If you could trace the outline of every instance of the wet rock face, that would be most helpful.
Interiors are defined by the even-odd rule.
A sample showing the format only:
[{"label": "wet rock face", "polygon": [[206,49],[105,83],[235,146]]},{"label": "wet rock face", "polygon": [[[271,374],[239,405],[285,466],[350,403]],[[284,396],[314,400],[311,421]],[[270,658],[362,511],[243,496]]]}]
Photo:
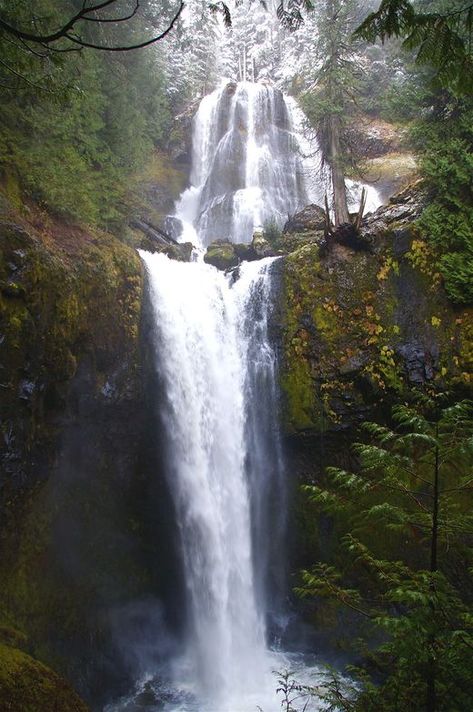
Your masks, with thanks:
[{"label": "wet rock face", "polygon": [[464,393],[471,389],[472,354],[469,346],[473,333],[473,310],[455,310],[447,299],[426,244],[417,238],[414,223],[421,211],[425,197],[418,186],[399,194],[392,202],[364,220],[360,238],[370,249],[360,250],[336,243],[328,250],[320,249],[315,238],[290,253],[283,261],[284,287],[282,299],[283,335],[282,381],[286,432],[296,438],[318,438],[322,433],[352,431],[365,419],[382,420],[388,417],[392,404],[406,396],[413,387],[436,387]]},{"label": "wet rock face", "polygon": [[174,240],[178,240],[182,234],[183,230],[183,226],[182,221],[178,218],[169,214],[165,219],[163,227],[167,234],[169,234]]},{"label": "wet rock face", "polygon": [[[335,242],[327,251],[322,233],[303,232],[290,235],[294,250],[278,262],[282,282],[278,314],[281,331],[275,333],[281,345],[280,369],[287,469],[293,479],[295,494],[291,570],[297,570],[325,557],[330,551],[335,533],[296,485],[323,481],[326,466],[336,466],[352,471],[358,466],[350,446],[360,438],[359,425],[365,421],[389,422],[392,405],[410,399],[415,389],[448,391],[452,397],[472,397],[473,349],[473,309],[454,309],[447,299],[427,244],[419,240],[414,225],[425,199],[417,187],[398,195],[391,203],[363,221],[361,238],[370,248],[356,251]],[[322,605],[316,629],[324,629],[327,612]],[[344,637],[331,625],[328,636]]]},{"label": "wet rock face", "polygon": [[145,533],[144,517],[149,497],[147,472],[157,468],[147,465],[149,416],[146,406],[140,333],[143,282],[141,263],[135,251],[107,234],[77,234],[69,246],[65,233],[45,236],[15,223],[0,223],[0,628],[6,621],[28,637],[28,652],[73,681],[81,694],[98,706],[110,687],[126,683],[126,670],[115,650],[108,621],[109,610],[141,595],[149,595],[151,571],[147,566],[144,540],[156,540]]},{"label": "wet rock face", "polygon": [[[91,241],[84,246],[83,260],[72,262],[63,250],[47,248],[35,233],[13,223],[0,223],[0,384],[2,397],[0,403],[1,439],[0,460],[2,464],[1,486],[3,497],[10,499],[25,486],[34,486],[36,477],[42,478],[46,453],[53,457],[52,441],[55,435],[55,421],[66,400],[68,388],[82,357],[88,353],[95,353],[98,381],[125,360],[130,364],[130,370],[117,379],[117,398],[129,389],[137,367],[136,356],[142,279],[140,262],[132,249],[104,237],[99,247]],[[111,352],[116,345],[117,355]]]}]

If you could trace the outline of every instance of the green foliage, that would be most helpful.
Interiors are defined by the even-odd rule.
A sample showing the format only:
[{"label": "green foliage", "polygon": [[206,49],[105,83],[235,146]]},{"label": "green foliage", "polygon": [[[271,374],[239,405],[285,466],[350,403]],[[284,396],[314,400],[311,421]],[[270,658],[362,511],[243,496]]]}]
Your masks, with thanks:
[{"label": "green foliage", "polygon": [[264,223],[263,230],[264,238],[271,243],[275,243],[282,238],[282,230],[274,219],[271,219]]},{"label": "green foliage", "polygon": [[312,697],[313,699],[312,690],[309,686],[301,684],[296,680],[292,671],[286,670],[276,672],[278,685],[275,692],[281,697],[280,705],[282,712],[298,712],[302,705],[303,712],[310,712],[312,708],[309,707]]},{"label": "green foliage", "polygon": [[431,66],[436,72],[433,83],[428,76],[411,73],[386,99],[400,119],[414,119],[413,140],[421,158],[420,167],[430,190],[429,205],[421,217],[419,225],[423,234],[434,247],[438,257],[438,269],[443,276],[446,291],[453,302],[473,304],[473,103],[470,96],[473,86],[473,64],[471,50],[473,5],[430,1],[423,4],[423,12],[419,12],[406,0],[383,0],[377,12],[371,14],[355,32],[355,36],[373,40],[377,37],[403,37],[404,47],[410,50],[417,48],[417,62]]},{"label": "green foliage", "polygon": [[439,82],[459,95],[471,93],[473,86],[473,60],[471,50],[471,38],[473,22],[473,4],[455,3],[437,11],[425,12],[417,12],[412,4],[406,0],[382,0],[378,10],[368,16],[355,32],[355,36],[371,41],[379,36],[383,41],[387,37],[404,37],[404,46],[408,49],[417,49],[417,62],[428,64],[435,68]]},{"label": "green foliage", "polygon": [[[133,177],[151,157],[155,146],[163,145],[169,132],[171,118],[155,48],[129,53],[95,53],[91,51],[59,53],[53,50],[43,57],[34,54],[21,44],[3,36],[0,43],[0,93],[2,104],[0,123],[0,175],[13,171],[18,174],[22,188],[32,198],[57,213],[86,222],[108,227],[119,226],[127,215],[133,187]],[[56,16],[58,12],[53,3],[44,0],[40,5],[45,17]],[[17,23],[26,22],[29,9],[22,3],[17,3]],[[132,40],[136,29],[123,27],[119,36]],[[60,7],[65,18],[74,4],[66,2]],[[92,40],[99,31],[93,26],[86,37]]]},{"label": "green foliage", "polygon": [[330,467],[325,486],[306,487],[312,501],[346,529],[336,557],[342,568],[322,563],[302,573],[302,584],[297,592],[306,597],[326,597],[351,610],[369,623],[370,638],[382,641],[373,651],[361,643],[364,663],[347,671],[357,682],[352,684],[331,673],[322,685],[312,691],[333,710],[352,710],[356,712],[416,712],[420,710],[452,712],[468,708],[473,692],[473,672],[469,664],[473,642],[473,614],[471,606],[473,521],[472,508],[473,478],[473,405],[466,401],[441,409],[435,402],[424,400],[415,408],[400,405],[393,410],[394,430],[370,423],[364,426],[369,440],[354,447],[361,466],[357,475]]},{"label": "green foliage", "polygon": [[331,155],[331,133],[334,120],[339,127],[342,149],[341,155],[336,157],[338,162],[343,162],[345,168],[356,162],[354,146],[349,143],[347,130],[356,111],[362,73],[360,62],[356,54],[358,48],[357,43],[350,42],[350,36],[354,26],[354,15],[356,11],[356,4],[354,0],[325,0],[318,11],[318,37],[315,48],[317,56],[323,60],[314,73],[312,89],[301,97],[301,105],[312,126],[316,128],[324,157],[330,162],[336,160]]},{"label": "green foliage", "polygon": [[447,292],[452,300],[458,303],[473,303],[473,101],[469,99],[459,100],[444,94],[436,98],[433,108],[416,124],[413,133],[414,141],[421,154],[421,168],[431,192],[430,204],[424,211],[419,223],[421,230],[435,248],[439,256],[439,269],[443,276]]}]

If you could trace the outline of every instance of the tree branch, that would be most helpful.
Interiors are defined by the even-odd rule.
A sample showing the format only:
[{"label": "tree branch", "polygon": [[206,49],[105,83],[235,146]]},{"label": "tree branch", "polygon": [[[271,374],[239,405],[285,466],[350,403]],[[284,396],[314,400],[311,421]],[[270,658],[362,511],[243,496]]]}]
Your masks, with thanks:
[{"label": "tree branch", "polygon": [[[0,30],[22,41],[35,43],[50,50],[55,49],[51,45],[60,40],[66,40],[76,45],[89,48],[106,51],[127,51],[142,48],[151,45],[165,37],[172,30],[184,7],[184,0],[180,0],[179,8],[167,27],[162,33],[147,40],[136,44],[123,46],[114,46],[108,47],[85,41],[79,35],[73,34],[74,28],[79,22],[86,21],[99,24],[106,23],[118,23],[132,19],[136,14],[140,6],[140,0],[135,0],[135,6],[129,14],[113,18],[92,17],[92,15],[116,3],[119,0],[105,0],[88,7],[86,0],[83,1],[82,8],[59,29],[48,34],[33,33],[24,31],[10,24],[0,16]],[[54,51],[77,51],[77,48],[62,48]]]},{"label": "tree branch", "polygon": [[82,19],[86,21],[100,23],[117,23],[126,21],[132,19],[136,14],[139,8],[139,4],[140,0],[136,0],[135,6],[133,10],[129,15],[118,18],[95,18],[84,16]]},{"label": "tree branch", "polygon": [[74,35],[66,34],[65,37],[72,42],[82,47],[90,48],[103,51],[113,51],[117,52],[135,50],[149,46],[165,38],[173,28],[181,13],[184,8],[184,1],[182,0],[177,12],[171,21],[169,25],[161,34],[143,42],[132,45],[118,46],[109,47],[88,42],[83,40],[79,37],[75,37]]},{"label": "tree branch", "polygon": [[75,15],[64,25],[58,30],[47,35],[34,34],[20,30],[9,24],[0,17],[0,28],[12,35],[25,40],[38,43],[49,44],[58,40],[66,36],[69,31],[81,20],[85,18],[89,13],[98,11],[118,1],[116,0],[104,0],[104,2],[95,5],[91,7],[87,8],[84,3],[82,9]]}]

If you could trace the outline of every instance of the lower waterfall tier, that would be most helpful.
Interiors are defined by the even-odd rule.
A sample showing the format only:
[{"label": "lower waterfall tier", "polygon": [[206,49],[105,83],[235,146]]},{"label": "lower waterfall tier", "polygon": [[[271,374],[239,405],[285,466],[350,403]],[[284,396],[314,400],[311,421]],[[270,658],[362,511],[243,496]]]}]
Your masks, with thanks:
[{"label": "lower waterfall tier", "polygon": [[[264,676],[266,648],[265,627],[269,601],[267,593],[272,568],[283,570],[283,562],[273,560],[281,555],[285,518],[274,519],[271,493],[276,488],[284,499],[283,475],[278,432],[275,355],[268,337],[268,315],[270,307],[270,260],[242,265],[236,282],[204,263],[178,263],[158,254],[141,253],[147,268],[153,312],[157,378],[166,393],[159,410],[166,437],[166,474],[174,502],[179,527],[183,574],[186,584],[189,623],[186,655],[195,687],[210,704],[224,709],[245,690],[257,692]],[[268,407],[258,410],[257,403],[263,403]]]}]

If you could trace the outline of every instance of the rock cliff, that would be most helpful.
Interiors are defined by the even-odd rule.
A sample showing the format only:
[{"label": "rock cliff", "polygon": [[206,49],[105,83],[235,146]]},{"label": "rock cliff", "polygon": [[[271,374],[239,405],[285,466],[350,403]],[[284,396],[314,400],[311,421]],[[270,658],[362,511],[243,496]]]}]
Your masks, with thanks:
[{"label": "rock cliff", "polygon": [[[473,381],[473,309],[454,307],[447,299],[428,244],[419,237],[414,224],[426,199],[419,183],[393,198],[390,203],[364,219],[361,234],[354,250],[336,241],[327,245],[322,232],[307,230],[281,237],[290,251],[279,267],[282,284],[278,318],[281,326],[281,380],[288,467],[298,481],[307,482],[319,478],[327,465],[352,466],[350,444],[359,436],[358,425],[365,420],[384,422],[389,420],[392,404],[410,399],[415,391],[448,391],[452,399],[471,396]],[[320,546],[330,547],[330,540],[322,532],[305,498],[296,494],[294,518],[295,527],[294,568],[313,561]]]},{"label": "rock cliff", "polygon": [[[6,211],[0,222],[0,514],[0,628],[16,633],[8,639],[11,663],[37,679],[50,676],[52,695],[57,681],[40,663],[45,663],[73,682],[77,689],[98,705],[107,686],[125,681],[126,669],[116,656],[111,658],[113,609],[157,586],[149,584],[151,567],[145,562],[147,513],[144,503],[149,497],[146,433],[149,425],[144,388],[141,344],[143,273],[137,252],[110,235],[70,226],[34,209],[21,217]],[[54,700],[48,705],[44,699],[21,709],[54,709]],[[19,652],[14,636],[25,640],[25,654]],[[61,709],[82,709],[79,703],[64,704]]]}]

